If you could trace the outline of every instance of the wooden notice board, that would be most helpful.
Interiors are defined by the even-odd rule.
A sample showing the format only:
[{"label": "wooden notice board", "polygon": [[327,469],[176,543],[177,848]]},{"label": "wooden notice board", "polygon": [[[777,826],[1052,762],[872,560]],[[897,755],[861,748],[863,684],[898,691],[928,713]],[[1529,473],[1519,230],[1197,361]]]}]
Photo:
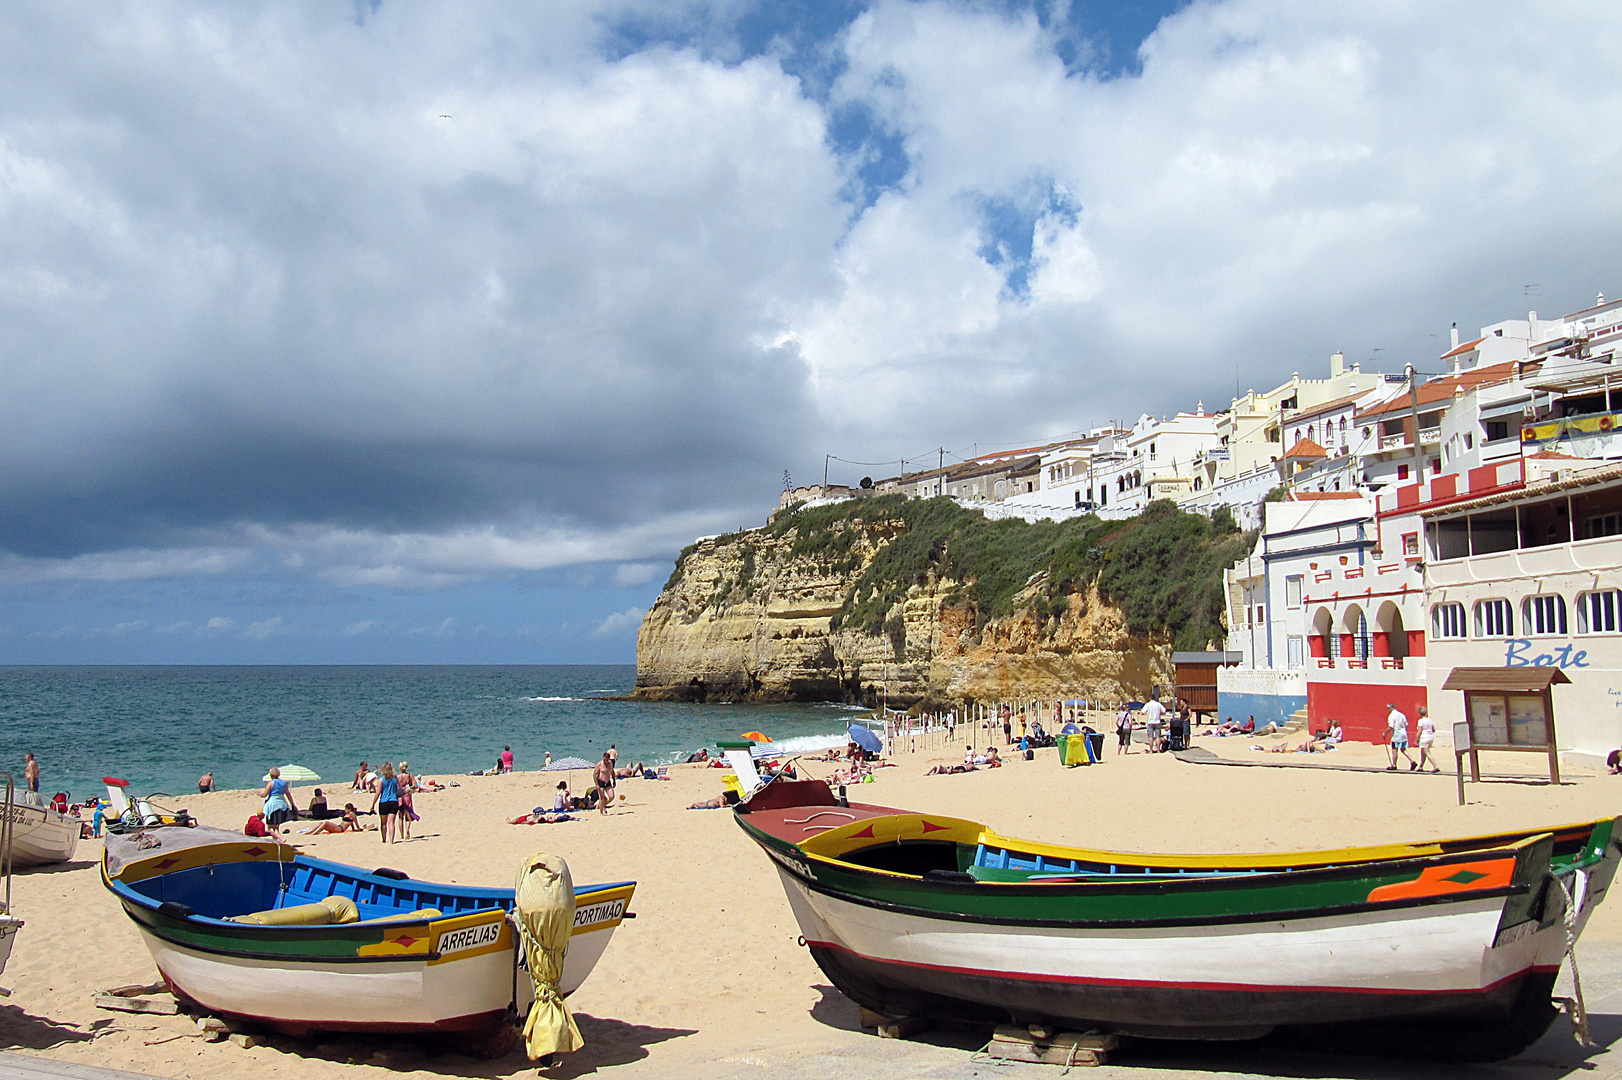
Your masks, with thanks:
[{"label": "wooden notice board", "polygon": [[1463,756],[1469,756],[1472,781],[1480,781],[1479,754],[1481,750],[1535,752],[1547,754],[1551,783],[1560,783],[1557,741],[1552,686],[1571,682],[1560,668],[1551,667],[1490,668],[1453,668],[1442,689],[1463,691],[1465,702],[1465,727],[1468,733],[1467,750],[1454,740],[1461,771]]}]

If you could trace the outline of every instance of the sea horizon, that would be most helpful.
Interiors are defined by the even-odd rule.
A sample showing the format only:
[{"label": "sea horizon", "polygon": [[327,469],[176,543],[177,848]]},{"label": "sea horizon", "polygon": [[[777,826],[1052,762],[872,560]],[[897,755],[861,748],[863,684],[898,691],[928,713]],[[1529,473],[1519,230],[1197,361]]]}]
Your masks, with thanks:
[{"label": "sea horizon", "polygon": [[546,753],[592,760],[614,744],[623,762],[671,763],[702,747],[756,728],[782,741],[835,735],[857,708],[837,704],[737,705],[626,701],[635,681],[635,664],[140,664],[0,665],[0,769],[21,778],[24,752],[34,752],[41,763],[43,792],[67,791],[77,800],[101,793],[104,775],[127,779],[135,793],[182,797],[197,790],[199,776],[211,771],[219,789],[256,787],[270,767],[297,764],[321,774],[321,784],[344,789],[362,759],[372,764],[409,760],[418,775],[451,778],[493,765],[505,746],[512,746],[520,770],[540,768]]}]

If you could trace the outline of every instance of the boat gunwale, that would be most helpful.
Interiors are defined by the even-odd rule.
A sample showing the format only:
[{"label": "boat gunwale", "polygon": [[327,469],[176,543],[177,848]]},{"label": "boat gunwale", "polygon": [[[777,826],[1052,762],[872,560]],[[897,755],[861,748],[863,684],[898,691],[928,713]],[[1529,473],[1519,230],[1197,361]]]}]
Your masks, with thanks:
[{"label": "boat gunwale", "polygon": [[[399,928],[427,928],[439,923],[442,930],[452,930],[489,920],[492,915],[507,920],[515,890],[496,887],[450,885],[410,878],[398,879],[367,872],[356,867],[299,853],[284,864],[292,868],[302,863],[351,880],[397,887],[410,882],[426,892],[436,890],[498,901],[492,906],[473,911],[409,918],[408,913],[352,922],[308,925],[267,925],[247,923],[195,913],[183,916],[163,912],[163,904],[109,873],[105,853],[100,866],[104,886],[116,897],[128,916],[142,929],[171,944],[214,954],[256,959],[302,962],[353,962],[439,960],[438,951],[390,956],[321,956],[306,960],[283,953],[256,954],[238,950],[202,949],[190,941],[181,941],[163,931],[166,923],[197,928],[213,937],[249,941],[289,941],[326,936],[351,948],[355,936],[373,937],[380,930]],[[637,886],[637,881],[628,880],[577,886],[574,893],[577,909],[599,894]],[[165,874],[140,876],[143,883]],[[248,858],[221,862],[265,861]],[[509,907],[501,907],[500,900],[508,900]],[[149,917],[138,917],[137,910]]]},{"label": "boat gunwale", "polygon": [[[794,841],[753,824],[753,819],[760,811],[749,813],[735,811],[735,818],[748,832],[760,832],[800,849],[806,857],[843,861],[805,849],[802,845],[858,824],[870,825],[885,818],[904,816],[921,817],[979,829],[981,844],[1019,851],[1023,854],[1062,857],[1077,861],[1186,868],[1205,867],[1231,867],[1252,870],[1274,869],[1315,870],[1344,865],[1382,863],[1483,853],[1548,833],[1558,843],[1590,837],[1598,827],[1622,820],[1621,815],[1532,829],[1404,843],[1286,852],[1259,853],[1173,854],[1082,848],[1004,836],[977,820],[878,805],[853,803],[837,809],[862,811],[865,816],[839,827]],[[829,806],[807,806],[802,809],[829,810]],[[784,813],[796,808],[775,808]],[[1614,829],[1611,841],[1619,840]]]}]

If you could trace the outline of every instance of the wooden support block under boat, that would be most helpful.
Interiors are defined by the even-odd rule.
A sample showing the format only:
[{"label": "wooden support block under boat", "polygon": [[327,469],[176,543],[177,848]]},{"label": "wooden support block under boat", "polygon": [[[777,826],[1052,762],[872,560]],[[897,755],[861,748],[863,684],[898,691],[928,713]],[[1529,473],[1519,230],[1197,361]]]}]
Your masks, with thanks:
[{"label": "wooden support block under boat", "polygon": [[135,1013],[162,1014],[178,1014],[179,1004],[172,998],[168,999],[122,995],[113,993],[98,993],[93,996],[93,1002],[98,1008]]},{"label": "wooden support block under boat", "polygon": [[922,1017],[890,1017],[859,1006],[860,1023],[863,1028],[872,1030],[879,1038],[896,1039],[906,1038],[932,1027],[932,1022]]},{"label": "wooden support block under boat", "polygon": [[1042,1029],[1040,1036],[1029,1029],[1000,1025],[986,1047],[986,1054],[994,1059],[1073,1066],[1093,1066],[1106,1064],[1108,1052],[1118,1047],[1118,1037],[1112,1034],[1066,1032],[1054,1034]]}]

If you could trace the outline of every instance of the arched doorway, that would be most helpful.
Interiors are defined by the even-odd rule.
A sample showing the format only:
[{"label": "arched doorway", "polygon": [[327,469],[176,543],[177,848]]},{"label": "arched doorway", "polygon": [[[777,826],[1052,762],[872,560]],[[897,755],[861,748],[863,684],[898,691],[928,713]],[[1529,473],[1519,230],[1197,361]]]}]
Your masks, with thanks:
[{"label": "arched doorway", "polygon": [[1379,609],[1376,619],[1377,630],[1373,639],[1373,654],[1377,657],[1394,659],[1398,662],[1389,666],[1400,667],[1409,653],[1408,637],[1400,609],[1396,603],[1388,600]]},{"label": "arched doorway", "polygon": [[1313,618],[1312,628],[1309,638],[1309,647],[1312,656],[1317,659],[1332,662],[1332,658],[1339,655],[1339,643],[1333,632],[1333,616],[1327,607],[1318,608]]},{"label": "arched doorway", "polygon": [[1370,652],[1370,638],[1367,619],[1363,610],[1359,605],[1353,604],[1348,606],[1343,615],[1340,631],[1341,641],[1341,653],[1350,662],[1355,661],[1355,666],[1365,666]]}]

